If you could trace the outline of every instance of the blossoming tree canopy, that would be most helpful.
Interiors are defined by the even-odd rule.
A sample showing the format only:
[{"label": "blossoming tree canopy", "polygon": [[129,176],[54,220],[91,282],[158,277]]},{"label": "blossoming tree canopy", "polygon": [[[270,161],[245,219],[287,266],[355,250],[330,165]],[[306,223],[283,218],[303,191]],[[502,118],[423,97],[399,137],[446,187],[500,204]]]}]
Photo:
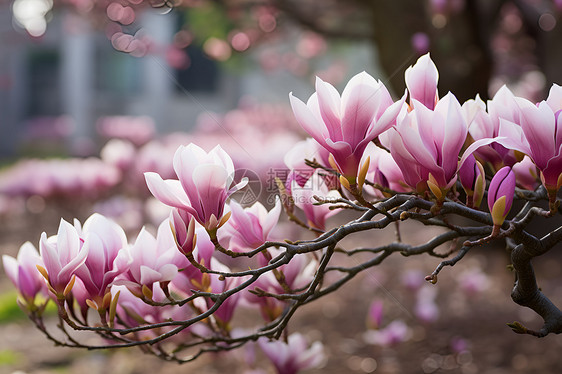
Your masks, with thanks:
[{"label": "blossoming tree canopy", "polygon": [[[284,159],[290,169],[285,180],[277,179],[279,195],[271,207],[259,201],[248,207],[234,200],[234,192],[245,187],[245,180],[235,184],[233,159],[218,145],[208,152],[194,144],[179,146],[172,160],[176,179],[164,179],[156,172],[145,173],[146,183],[154,196],[169,207],[169,216],[161,223],[155,236],[143,228],[135,239],[127,238],[121,226],[97,213],[83,223],[61,221],[56,235],[41,234],[38,251],[29,241],[23,244],[17,257],[3,256],[4,270],[20,293],[19,303],[40,330],[59,345],[91,349],[142,346],[144,351],[177,362],[192,361],[204,353],[233,349],[255,340],[280,373],[292,373],[323,364],[322,343],[309,343],[300,333],[284,334],[299,308],[337,290],[364,270],[377,266],[394,253],[445,258],[425,280],[435,284],[442,270],[463,260],[475,246],[505,240],[517,281],[511,295],[513,301],[534,311],[544,320],[543,326],[533,330],[516,321],[508,325],[517,333],[539,336],[562,332],[562,312],[538,289],[531,260],[549,251],[562,240],[561,225],[544,236],[536,236],[528,225],[532,218],[556,222],[560,219],[557,193],[562,183],[562,135],[559,129],[562,107],[562,87],[554,84],[547,99],[535,105],[503,88],[487,104],[478,98],[461,104],[452,92],[438,96],[438,71],[428,54],[406,71],[407,94],[394,101],[382,83],[364,72],[352,77],[341,94],[330,84],[318,79],[315,91],[306,103],[290,94],[290,100],[296,119],[311,138],[294,146]],[[350,250],[337,246],[345,237],[383,229],[406,220],[441,228],[441,232],[424,244],[403,242],[399,234],[394,241]],[[383,307],[378,301],[371,309],[367,339],[372,344],[395,344],[411,335],[406,322],[396,320],[380,331]],[[435,286],[420,287],[421,275],[415,274],[407,282],[418,294],[414,313],[426,322],[438,317]],[[65,335],[55,335],[45,326],[43,313],[48,302],[56,303],[63,333],[69,327],[84,333],[99,334],[103,339],[97,343]],[[314,239],[290,238],[278,242],[282,210]],[[237,315],[249,307],[260,311],[253,328],[239,329]],[[345,209],[355,216],[343,225],[330,218]],[[448,242],[452,250],[444,253],[436,248]],[[539,206],[542,201],[548,204],[547,211]],[[473,291],[486,282],[472,284]],[[356,260],[346,262],[340,255]],[[480,207],[485,196],[488,204]]]}]

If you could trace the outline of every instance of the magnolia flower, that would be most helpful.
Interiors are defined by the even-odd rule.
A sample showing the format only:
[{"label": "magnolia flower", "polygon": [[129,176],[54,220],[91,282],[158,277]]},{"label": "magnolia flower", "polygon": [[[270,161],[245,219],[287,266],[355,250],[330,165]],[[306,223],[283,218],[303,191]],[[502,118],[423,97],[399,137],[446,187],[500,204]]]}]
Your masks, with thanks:
[{"label": "magnolia flower", "polygon": [[41,258],[35,247],[30,242],[26,242],[21,246],[16,259],[7,255],[2,256],[3,265],[7,276],[18,290],[24,301],[27,307],[31,307],[37,294],[46,290],[45,283],[43,278],[37,269],[37,266],[44,266]]},{"label": "magnolia flower", "polygon": [[494,226],[498,228],[502,225],[512,205],[516,182],[514,172],[507,166],[498,171],[491,180],[488,190],[488,205],[492,218]]},{"label": "magnolia flower", "polygon": [[195,221],[192,215],[185,210],[174,208],[170,214],[169,223],[173,233],[178,250],[186,256],[190,256],[194,249],[196,244],[197,235],[195,233]]},{"label": "magnolia flower", "polygon": [[431,110],[422,105],[415,105],[413,110],[400,119],[396,127],[389,131],[387,140],[392,156],[402,171],[406,183],[419,192],[426,191],[427,185],[439,200],[443,200],[447,190],[455,183],[458,164],[458,157],[467,135],[467,126],[459,103],[453,94],[449,93],[435,105],[435,110]]},{"label": "magnolia flower", "polygon": [[529,156],[540,171],[541,180],[551,196],[555,195],[558,190],[562,185],[562,130],[562,119],[560,115],[562,107],[552,107],[556,101],[555,97],[561,95],[562,87],[554,85],[551,89],[548,99],[536,105],[523,98],[516,98],[516,102],[521,112],[520,127],[516,126],[506,120],[502,120],[503,132],[499,135],[507,138],[502,142],[507,147],[512,147]]},{"label": "magnolia flower", "polygon": [[230,238],[230,248],[235,251],[242,251],[254,249],[265,243],[269,238],[271,232],[277,223],[281,212],[281,206],[280,199],[277,198],[274,208],[268,212],[264,206],[258,202],[254,203],[251,207],[244,208],[235,201],[230,201],[231,218],[221,232]]},{"label": "magnolia flower", "polygon": [[158,174],[151,172],[145,173],[146,182],[149,189],[154,196],[164,204],[189,212],[202,225],[210,232],[215,231],[227,221],[229,215],[223,216],[225,201],[231,194],[243,187],[247,183],[246,179],[231,188],[234,176],[234,168],[232,160],[227,153],[223,151],[221,147],[217,146],[208,153],[192,143],[187,146],[180,146],[174,155],[173,166],[179,180],[163,180]]},{"label": "magnolia flower", "polygon": [[[366,161],[367,157],[370,159],[369,168],[366,176],[368,180],[372,181],[384,188],[386,188],[396,192],[406,192],[410,191],[405,182],[402,172],[390,153],[382,148],[378,147],[371,142],[366,148],[363,157],[362,164]],[[385,195],[378,190],[370,186],[365,186],[364,189],[365,189],[375,196],[380,196]]]},{"label": "magnolia flower", "polygon": [[[61,219],[57,235],[48,238],[45,232],[42,233],[40,241],[40,253],[45,267],[36,266],[48,282],[50,290],[59,299],[63,299],[72,290],[74,275],[77,269],[85,263],[88,254],[89,246],[84,246],[76,228],[65,221]],[[102,272],[97,274],[102,276]]]},{"label": "magnolia flower", "polygon": [[137,296],[147,293],[147,297],[151,298],[154,289],[153,285],[157,282],[163,283],[171,281],[176,275],[179,267],[187,266],[187,260],[177,251],[176,244],[172,235],[169,222],[166,219],[159,227],[158,234],[156,238],[147,231],[143,227],[135,242],[130,248],[130,253],[132,261],[128,271],[123,274],[121,279],[115,284],[122,284],[127,286],[131,292]]},{"label": "magnolia flower", "polygon": [[292,182],[291,190],[295,205],[299,208],[303,210],[306,216],[308,225],[311,227],[321,230],[325,230],[325,220],[338,212],[338,210],[329,210],[329,204],[315,205],[318,201],[313,198],[316,196],[323,198],[339,198],[341,197],[338,191],[333,190],[329,190],[325,179],[316,171],[310,178],[303,187],[300,187],[296,181]]},{"label": "magnolia flower", "polygon": [[[497,92],[492,99],[487,102],[488,112],[486,112],[486,105],[478,96],[473,100],[469,100],[463,104],[463,108],[469,127],[469,133],[473,140],[476,141],[498,137],[500,132],[500,125],[501,119],[508,120],[512,122],[519,122],[520,112],[513,94],[506,86],[502,86]],[[480,148],[475,151],[475,155],[480,159],[491,164],[494,169],[497,170],[504,166],[513,166],[516,162],[520,161],[520,155],[516,154],[515,150],[505,147],[499,143],[495,142],[491,142],[491,144]]]},{"label": "magnolia flower", "polygon": [[539,179],[536,165],[533,162],[528,156],[524,156],[523,160],[513,165],[512,169],[516,176],[516,180],[518,185],[528,190],[532,191],[536,189],[540,183],[540,179]]},{"label": "magnolia flower", "polygon": [[429,109],[433,110],[438,100],[438,96],[437,85],[439,76],[437,68],[431,59],[429,53],[427,53],[419,58],[415,65],[409,67],[405,72],[405,79],[407,88],[410,95],[410,106],[415,107],[415,102],[422,104]]},{"label": "magnolia flower", "polygon": [[330,155],[329,151],[323,147],[315,140],[311,138],[296,143],[285,155],[284,162],[291,172],[288,178],[287,188],[290,188],[292,179],[296,179],[297,183],[302,187],[314,172],[315,169],[305,164],[305,160],[314,161],[325,167],[330,167],[329,155]]},{"label": "magnolia flower", "polygon": [[272,362],[279,374],[295,374],[302,370],[318,367],[323,363],[326,357],[323,351],[323,345],[319,342],[315,342],[309,347],[305,337],[297,332],[289,336],[286,343],[280,340],[271,341],[266,338],[262,338],[258,339],[258,343],[261,349]]},{"label": "magnolia flower", "polygon": [[132,260],[129,253],[126,235],[121,227],[114,222],[99,214],[94,214],[85,221],[83,228],[79,228],[79,222],[75,221],[80,238],[83,243],[84,250],[88,252],[86,259],[82,265],[76,270],[76,274],[82,281],[86,290],[89,294],[91,300],[95,303],[98,310],[108,309],[109,305],[106,296],[110,291],[110,287],[117,277],[128,270]]},{"label": "magnolia flower", "polygon": [[[311,260],[306,254],[300,254],[294,256],[289,263],[283,265],[278,268],[279,273],[283,274],[283,284],[281,284],[278,278],[271,272],[267,272],[261,275],[253,285],[254,289],[258,288],[272,294],[283,294],[287,292],[287,288],[292,290],[305,288],[313,280],[318,264],[317,260]],[[281,315],[286,304],[286,302],[273,297],[261,296],[248,292],[244,295],[248,302],[258,305],[263,317],[266,321],[272,321]],[[268,265],[268,258],[262,255],[259,259],[259,265],[263,267]],[[282,252],[271,249],[267,249],[273,259]]]},{"label": "magnolia flower", "polygon": [[339,172],[349,180],[350,184],[356,183],[361,158],[367,144],[393,125],[406,96],[394,103],[388,91],[382,82],[376,80],[366,72],[362,72],[353,77],[346,86],[341,96],[334,87],[318,78],[316,80],[316,92],[311,96],[306,104],[290,94],[290,100],[293,111],[298,122],[317,142],[330,152]]}]

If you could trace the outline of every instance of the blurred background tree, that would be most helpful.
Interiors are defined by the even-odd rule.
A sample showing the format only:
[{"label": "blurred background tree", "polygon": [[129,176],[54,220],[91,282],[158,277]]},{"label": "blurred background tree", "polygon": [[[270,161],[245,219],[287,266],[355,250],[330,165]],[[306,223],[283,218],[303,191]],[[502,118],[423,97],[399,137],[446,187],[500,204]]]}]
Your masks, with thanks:
[{"label": "blurred background tree", "polygon": [[[243,52],[253,46],[289,35],[291,27],[297,24],[325,38],[340,40],[363,40],[371,42],[378,52],[379,64],[386,73],[390,84],[397,94],[404,91],[403,72],[421,54],[430,51],[433,59],[440,68],[440,86],[442,93],[452,91],[462,101],[480,94],[484,99],[505,83],[523,83],[530,96],[542,96],[553,82],[562,82],[562,49],[557,47],[562,31],[559,21],[562,2],[554,0],[429,0],[423,1],[361,0],[201,0],[130,2],[139,4],[148,3],[154,7],[187,8],[186,27],[208,52],[214,50],[216,59],[228,59],[231,53],[220,54],[220,41],[225,41],[234,52]],[[104,2],[98,2],[98,7],[105,11]]]},{"label": "blurred background tree", "polygon": [[[474,97],[478,92],[484,99],[505,83],[522,83],[530,96],[542,96],[553,82],[562,82],[562,49],[557,47],[562,31],[559,21],[562,5],[561,0],[401,0],[159,0],[124,0],[120,1],[54,0],[54,8],[69,5],[81,13],[87,13],[98,25],[106,23],[108,17],[118,25],[112,31],[134,34],[134,11],[147,6],[168,10],[186,10],[184,32],[178,35],[175,42],[180,48],[191,36],[203,46],[206,53],[217,60],[226,60],[255,46],[285,37],[294,37],[290,30],[296,24],[325,38],[340,40],[362,40],[371,42],[378,52],[378,62],[387,75],[390,84],[397,94],[404,90],[403,72],[421,54],[430,51],[433,59],[440,68],[440,87],[442,92],[453,91],[461,101]],[[116,48],[129,52],[129,38],[113,44]],[[15,0],[21,2],[53,3],[52,0]]]}]

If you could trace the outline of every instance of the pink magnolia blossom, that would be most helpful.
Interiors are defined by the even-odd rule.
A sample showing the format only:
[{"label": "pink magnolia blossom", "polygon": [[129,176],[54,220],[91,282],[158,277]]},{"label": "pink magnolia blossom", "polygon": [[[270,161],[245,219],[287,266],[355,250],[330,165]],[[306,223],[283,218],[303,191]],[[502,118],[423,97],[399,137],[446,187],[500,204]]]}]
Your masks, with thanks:
[{"label": "pink magnolia blossom", "polygon": [[415,105],[413,110],[401,118],[396,127],[388,132],[387,142],[394,159],[402,171],[406,183],[419,192],[425,191],[428,185],[438,199],[443,199],[446,192],[455,182],[457,178],[458,157],[467,136],[467,126],[459,103],[453,94],[449,93],[435,104],[435,110],[431,110],[422,105]]},{"label": "pink magnolia blossom", "polygon": [[98,310],[106,309],[109,305],[105,305],[104,298],[109,291],[111,286],[117,277],[128,270],[132,260],[128,248],[127,240],[124,232],[122,228],[114,222],[99,214],[92,214],[85,222],[81,229],[78,221],[75,222],[84,249],[88,254],[84,263],[76,270],[76,274],[82,281],[86,290],[89,295],[91,300],[97,304]]},{"label": "pink magnolia blossom", "polygon": [[562,95],[562,87],[554,84],[546,101],[541,102],[536,105],[523,98],[515,98],[521,114],[519,122],[520,127],[508,120],[501,119],[501,130],[499,135],[506,137],[500,141],[505,146],[515,149],[529,156],[540,171],[541,180],[552,198],[562,185],[562,134],[560,130],[562,126],[561,107],[559,102]]},{"label": "pink magnolia blossom", "polygon": [[254,203],[251,207],[244,208],[235,201],[231,201],[229,205],[232,214],[230,219],[221,232],[230,238],[230,243],[229,248],[235,251],[245,251],[257,248],[266,242],[270,237],[270,233],[277,223],[281,212],[281,203],[278,197],[274,207],[268,212],[264,206],[259,202]]},{"label": "pink magnolia blossom", "polygon": [[42,233],[40,241],[40,253],[45,266],[44,268],[38,267],[47,280],[51,290],[59,299],[63,299],[69,293],[72,286],[71,282],[77,269],[83,265],[88,255],[89,247],[83,246],[84,242],[80,237],[76,228],[65,221],[61,219],[57,235],[48,238],[45,232]]},{"label": "pink magnolia blossom", "polygon": [[510,167],[506,166],[498,171],[491,180],[488,190],[488,206],[493,220],[494,226],[501,226],[510,210],[513,202],[514,193],[516,182],[514,173]]},{"label": "pink magnolia blossom", "polygon": [[523,160],[513,165],[512,169],[516,176],[516,180],[518,185],[525,189],[533,191],[537,188],[540,183],[540,179],[539,179],[536,165],[533,162],[528,156],[524,156]]},{"label": "pink magnolia blossom", "polygon": [[[463,104],[463,108],[469,127],[469,133],[474,141],[485,139],[498,137],[500,132],[500,125],[501,119],[508,120],[512,122],[519,122],[520,112],[513,94],[506,86],[502,86],[487,104],[488,110],[486,112],[486,105],[478,96],[473,100],[469,100]],[[478,159],[490,163],[495,170],[499,170],[502,166],[513,166],[516,162],[520,161],[520,157],[516,154],[514,149],[507,148],[496,142],[495,142],[477,149],[475,153]]]},{"label": "pink magnolia blossom", "polygon": [[156,238],[143,228],[129,251],[132,259],[129,269],[121,276],[117,283],[125,285],[130,289],[132,293],[138,296],[142,295],[142,288],[147,287],[151,294],[154,290],[153,285],[157,282],[163,283],[171,281],[176,275],[179,268],[185,267],[188,263],[187,259],[178,252],[176,244],[171,231],[169,221],[165,220],[159,227],[157,236]]},{"label": "pink magnolia blossom", "polygon": [[293,333],[288,338],[286,343],[280,340],[271,341],[266,338],[262,338],[258,339],[258,343],[261,349],[274,365],[278,374],[295,374],[302,370],[304,370],[318,367],[323,363],[326,358],[323,346],[321,342],[315,342],[309,347],[306,338],[299,333]]},{"label": "pink magnolia blossom", "polygon": [[181,209],[173,208],[170,214],[169,222],[173,233],[178,250],[186,256],[189,256],[195,248],[197,236],[195,233],[195,220],[189,212]]},{"label": "pink magnolia blossom", "polygon": [[429,53],[427,53],[420,57],[414,65],[405,70],[405,78],[406,84],[410,97],[410,106],[415,108],[416,102],[422,104],[428,109],[433,110],[439,98],[437,89],[438,77],[439,77],[437,68],[431,59]]},{"label": "pink magnolia blossom", "polygon": [[330,167],[329,155],[330,155],[329,151],[323,147],[316,141],[312,138],[307,138],[307,139],[296,143],[285,155],[284,160],[285,165],[291,170],[291,174],[288,179],[287,188],[291,187],[290,179],[296,179],[297,183],[302,187],[314,172],[315,169],[305,164],[305,160],[314,161],[325,167]]},{"label": "pink magnolia blossom", "polygon": [[333,190],[329,190],[325,179],[316,171],[310,178],[303,187],[300,187],[296,181],[293,181],[291,189],[292,195],[296,206],[304,211],[309,226],[321,230],[325,229],[325,220],[337,213],[337,210],[329,210],[329,204],[315,205],[317,201],[314,196],[330,199],[331,198],[339,198],[341,197],[338,191]]},{"label": "pink magnolia blossom", "polygon": [[300,125],[321,145],[332,154],[335,163],[340,173],[352,183],[356,182],[360,161],[367,144],[394,124],[405,97],[394,103],[384,84],[376,80],[364,71],[353,77],[346,86],[341,96],[333,86],[317,77],[316,84],[316,92],[311,96],[306,104],[290,94],[290,99],[294,114]]},{"label": "pink magnolia blossom", "polygon": [[37,294],[41,293],[46,291],[45,281],[37,269],[37,265],[44,266],[43,262],[36,249],[30,242],[26,242],[21,246],[16,259],[7,255],[2,256],[3,265],[7,276],[18,290],[28,308],[31,307]]},{"label": "pink magnolia blossom", "polygon": [[[261,275],[253,285],[254,288],[258,288],[272,294],[281,294],[286,293],[285,286],[292,290],[304,288],[312,281],[317,268],[318,262],[303,254],[293,256],[290,262],[279,267],[278,271],[283,274],[284,284],[280,284],[280,282],[272,272],[267,272]],[[267,321],[273,321],[281,314],[287,302],[271,297],[260,296],[250,293],[245,293],[245,299],[250,303],[259,306],[263,318]],[[259,258],[259,264],[261,267],[268,265],[268,260],[264,255]],[[272,249],[268,249],[271,257],[277,256],[280,252]]]},{"label": "pink magnolia blossom", "polygon": [[187,146],[180,146],[174,156],[174,168],[179,180],[163,180],[158,174],[151,172],[145,173],[146,182],[149,189],[156,198],[165,204],[188,212],[193,215],[195,219],[209,231],[216,231],[229,217],[223,215],[226,200],[230,195],[244,186],[248,181],[244,180],[231,188],[234,176],[234,166],[229,156],[219,145],[208,153],[192,143]]},{"label": "pink magnolia blossom", "polygon": [[[366,148],[363,156],[362,165],[369,156],[370,162],[366,179],[378,184],[382,187],[398,192],[409,192],[410,188],[406,184],[402,172],[390,153],[382,148],[378,147],[371,142]],[[378,190],[370,186],[364,186],[365,190],[369,191],[372,195],[382,197],[384,194]]]}]

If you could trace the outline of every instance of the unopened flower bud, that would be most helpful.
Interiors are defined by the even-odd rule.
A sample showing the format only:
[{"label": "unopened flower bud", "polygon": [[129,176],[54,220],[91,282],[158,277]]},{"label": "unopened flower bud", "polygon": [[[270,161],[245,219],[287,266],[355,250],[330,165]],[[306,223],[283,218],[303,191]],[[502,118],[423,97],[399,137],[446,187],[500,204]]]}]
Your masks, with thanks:
[{"label": "unopened flower bud", "polygon": [[493,177],[488,190],[488,205],[494,225],[498,227],[502,225],[512,205],[514,194],[516,181],[514,172],[512,171],[510,167],[506,166],[498,171]]},{"label": "unopened flower bud", "polygon": [[485,189],[485,173],[482,164],[475,159],[473,155],[470,155],[459,170],[459,177],[461,184],[467,195],[466,205],[472,208],[477,208],[479,207],[483,197]]}]

